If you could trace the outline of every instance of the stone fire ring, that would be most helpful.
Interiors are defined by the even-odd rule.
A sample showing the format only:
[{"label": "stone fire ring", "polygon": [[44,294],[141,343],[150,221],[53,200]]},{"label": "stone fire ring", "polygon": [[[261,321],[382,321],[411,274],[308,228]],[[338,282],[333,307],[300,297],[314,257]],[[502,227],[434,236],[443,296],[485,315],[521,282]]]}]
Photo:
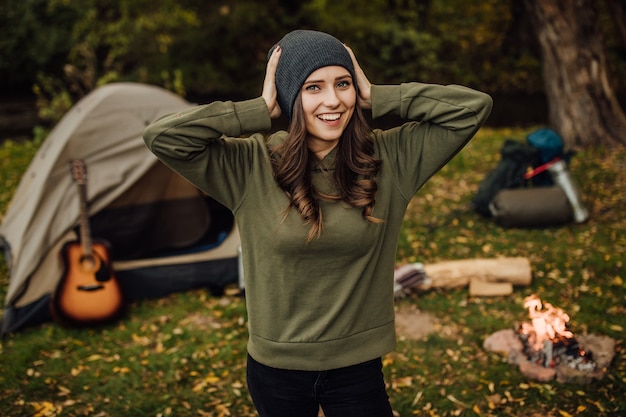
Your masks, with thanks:
[{"label": "stone fire ring", "polygon": [[512,329],[504,329],[496,332],[486,338],[483,344],[484,349],[509,356],[508,362],[518,366],[522,374],[530,379],[542,382],[548,382],[555,379],[561,383],[571,382],[588,383],[595,379],[600,380],[606,375],[615,354],[615,340],[607,336],[591,334],[580,336],[576,336],[576,340],[583,349],[592,353],[596,366],[593,371],[572,369],[565,364],[560,364],[553,368],[543,366],[530,361],[523,352],[523,344],[517,332]]}]

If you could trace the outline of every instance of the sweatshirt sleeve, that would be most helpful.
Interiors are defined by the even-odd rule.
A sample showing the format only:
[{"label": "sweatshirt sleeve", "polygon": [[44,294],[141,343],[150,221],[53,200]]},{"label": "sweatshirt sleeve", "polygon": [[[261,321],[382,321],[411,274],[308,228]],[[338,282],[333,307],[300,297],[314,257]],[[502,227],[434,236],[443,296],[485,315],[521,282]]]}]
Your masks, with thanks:
[{"label": "sweatshirt sleeve", "polygon": [[398,186],[408,201],[426,181],[463,148],[488,118],[492,107],[492,100],[489,95],[463,86],[451,85],[446,86],[413,82],[390,86],[372,86],[372,118],[390,115],[397,116],[407,121],[397,127],[375,133],[379,148],[392,162],[389,168],[394,170]]},{"label": "sweatshirt sleeve", "polygon": [[262,97],[239,102],[214,102],[160,118],[146,128],[142,136],[148,148],[163,162],[199,188],[232,210],[240,199],[247,180],[259,155],[263,141],[259,134],[241,140],[242,136],[269,130],[271,126],[271,121],[267,107]]}]

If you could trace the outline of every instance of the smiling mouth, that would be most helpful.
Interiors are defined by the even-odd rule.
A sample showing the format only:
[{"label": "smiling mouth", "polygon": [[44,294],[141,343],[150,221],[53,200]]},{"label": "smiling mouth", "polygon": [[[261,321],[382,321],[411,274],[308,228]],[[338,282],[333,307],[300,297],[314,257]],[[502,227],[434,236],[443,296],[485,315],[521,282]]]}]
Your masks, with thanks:
[{"label": "smiling mouth", "polygon": [[332,113],[328,114],[321,114],[317,116],[319,120],[331,122],[339,120],[341,117],[341,113]]}]

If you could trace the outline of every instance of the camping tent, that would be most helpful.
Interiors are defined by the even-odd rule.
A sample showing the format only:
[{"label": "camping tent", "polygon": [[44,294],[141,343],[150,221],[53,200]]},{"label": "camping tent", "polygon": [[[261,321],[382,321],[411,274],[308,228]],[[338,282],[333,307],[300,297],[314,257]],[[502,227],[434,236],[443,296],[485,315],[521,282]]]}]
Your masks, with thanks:
[{"label": "camping tent", "polygon": [[113,83],[96,89],[77,103],[61,120],[41,146],[22,178],[0,226],[0,244],[3,248],[10,275],[2,322],[2,335],[21,328],[50,320],[49,301],[64,272],[62,248],[66,242],[78,239],[80,204],[78,188],[70,174],[69,160],[82,159],[87,167],[86,181],[88,220],[93,238],[104,239],[109,243],[114,274],[127,300],[162,296],[169,293],[199,287],[222,288],[238,280],[237,261],[239,238],[232,213],[167,168],[149,152],[142,140],[142,131],[147,125],[160,116],[187,108],[192,105],[174,94],[158,87],[132,83]]}]

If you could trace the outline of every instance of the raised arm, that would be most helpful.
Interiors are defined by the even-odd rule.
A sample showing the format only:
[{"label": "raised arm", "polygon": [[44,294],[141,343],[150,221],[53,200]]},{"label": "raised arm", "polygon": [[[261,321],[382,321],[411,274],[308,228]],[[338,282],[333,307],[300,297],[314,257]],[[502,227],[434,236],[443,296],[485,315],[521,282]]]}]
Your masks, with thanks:
[{"label": "raised arm", "polygon": [[372,86],[372,114],[374,118],[386,115],[396,115],[408,121],[396,128],[377,133],[380,149],[395,158],[394,168],[405,197],[409,199],[429,178],[449,161],[474,135],[487,119],[492,107],[492,100],[489,95],[469,88],[455,85],[446,86],[413,82],[392,86]]},{"label": "raised arm", "polygon": [[492,106],[492,100],[490,96],[482,92],[458,85],[441,85],[413,82],[390,86],[375,86],[374,98],[375,104],[372,109],[372,116],[376,118],[389,114],[393,114],[405,119],[423,122],[429,122],[453,131],[464,130],[475,131],[483,124],[490,114]]}]

